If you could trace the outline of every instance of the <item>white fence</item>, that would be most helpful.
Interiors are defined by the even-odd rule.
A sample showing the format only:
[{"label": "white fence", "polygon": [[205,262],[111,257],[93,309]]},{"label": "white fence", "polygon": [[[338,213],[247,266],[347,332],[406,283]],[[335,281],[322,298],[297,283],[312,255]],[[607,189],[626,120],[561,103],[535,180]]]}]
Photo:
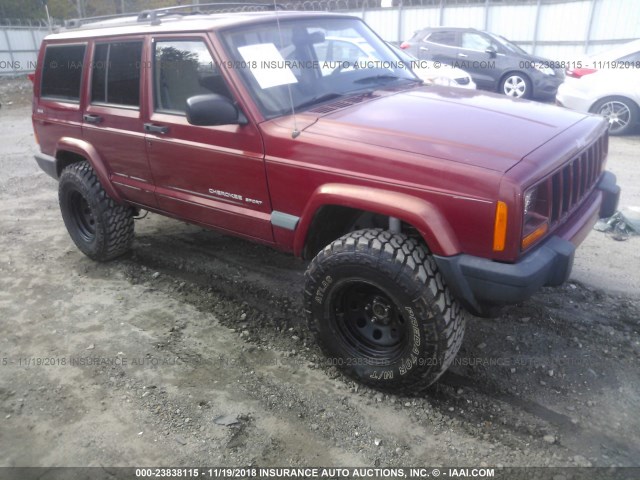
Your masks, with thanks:
[{"label": "white fence", "polygon": [[[402,6],[403,2],[399,0],[389,1],[400,6],[385,8],[368,8],[369,2],[362,0],[362,9],[345,11],[361,17],[387,41],[398,42],[409,39],[416,30],[429,26],[473,27],[498,33],[520,45],[531,53],[562,61],[571,61],[585,54],[592,54],[617,44],[640,38],[640,0],[466,0],[470,3],[462,3],[458,0],[430,0],[425,6]],[[34,70],[39,45],[48,32],[47,28],[42,26],[0,26],[0,75],[22,74]],[[324,8],[337,8],[348,3],[319,1],[306,3]]]},{"label": "white fence", "polygon": [[516,43],[531,53],[557,60],[568,61],[586,54],[593,54],[619,44],[640,38],[640,0],[518,0],[504,1],[487,0],[483,3],[459,4],[443,0],[431,6],[381,8],[352,10],[348,12],[362,18],[387,41],[397,42],[409,39],[416,30],[430,26],[471,27],[500,34]]},{"label": "white fence", "polygon": [[0,26],[0,75],[11,75],[22,74],[34,71],[36,63],[38,51],[42,40],[50,31],[45,27],[33,26]]}]

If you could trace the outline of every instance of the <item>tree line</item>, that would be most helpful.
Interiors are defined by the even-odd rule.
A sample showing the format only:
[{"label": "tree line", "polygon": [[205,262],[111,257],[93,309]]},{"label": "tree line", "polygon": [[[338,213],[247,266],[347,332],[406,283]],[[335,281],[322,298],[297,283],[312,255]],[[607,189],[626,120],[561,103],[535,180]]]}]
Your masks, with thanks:
[{"label": "tree line", "polygon": [[[197,3],[193,1],[157,0],[38,0],[0,0],[0,19],[41,20],[47,18],[45,7],[46,2],[51,17],[57,19],[65,19],[117,14],[131,12],[138,12],[144,10],[176,5]],[[201,0],[202,4],[211,0]]]}]

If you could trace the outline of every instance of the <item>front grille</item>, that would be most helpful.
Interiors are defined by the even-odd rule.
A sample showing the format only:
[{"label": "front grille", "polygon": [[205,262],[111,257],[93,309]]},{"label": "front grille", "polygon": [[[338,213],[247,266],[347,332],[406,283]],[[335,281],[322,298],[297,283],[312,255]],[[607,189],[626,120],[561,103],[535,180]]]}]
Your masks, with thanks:
[{"label": "front grille", "polygon": [[549,205],[550,209],[549,216],[551,226],[561,222],[576,208],[580,205],[583,199],[592,191],[598,180],[603,169],[603,165],[608,149],[608,135],[605,134],[546,179],[547,191],[547,196],[550,200]]}]

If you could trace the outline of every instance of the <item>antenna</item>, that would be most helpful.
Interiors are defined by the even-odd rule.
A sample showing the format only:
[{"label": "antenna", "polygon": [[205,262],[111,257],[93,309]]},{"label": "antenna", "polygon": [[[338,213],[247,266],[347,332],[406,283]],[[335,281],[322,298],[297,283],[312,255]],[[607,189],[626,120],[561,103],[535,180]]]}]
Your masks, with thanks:
[{"label": "antenna", "polygon": [[53,30],[51,20],[48,8],[47,1],[48,0],[43,0],[43,4],[46,12],[47,17],[47,21],[49,28],[50,34]]},{"label": "antenna", "polygon": [[[287,86],[291,109],[292,114],[293,118],[294,127],[291,135],[293,139],[297,138],[301,133],[298,129],[296,115],[293,100],[291,88],[291,84],[288,82]],[[277,25],[281,46],[284,46],[284,40],[283,38],[279,20],[279,15],[276,0],[274,0],[274,7]]]}]

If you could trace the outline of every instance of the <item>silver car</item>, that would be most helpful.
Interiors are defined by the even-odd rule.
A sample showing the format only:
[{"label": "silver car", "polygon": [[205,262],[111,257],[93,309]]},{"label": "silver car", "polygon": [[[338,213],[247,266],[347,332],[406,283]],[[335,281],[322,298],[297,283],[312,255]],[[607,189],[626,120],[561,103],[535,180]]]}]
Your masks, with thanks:
[{"label": "silver car", "polygon": [[577,67],[567,71],[565,82],[559,87],[556,99],[556,103],[574,110],[595,113],[605,116],[609,121],[609,131],[611,135],[619,135],[631,133],[638,125],[640,121],[640,40],[637,40],[581,61]]}]

